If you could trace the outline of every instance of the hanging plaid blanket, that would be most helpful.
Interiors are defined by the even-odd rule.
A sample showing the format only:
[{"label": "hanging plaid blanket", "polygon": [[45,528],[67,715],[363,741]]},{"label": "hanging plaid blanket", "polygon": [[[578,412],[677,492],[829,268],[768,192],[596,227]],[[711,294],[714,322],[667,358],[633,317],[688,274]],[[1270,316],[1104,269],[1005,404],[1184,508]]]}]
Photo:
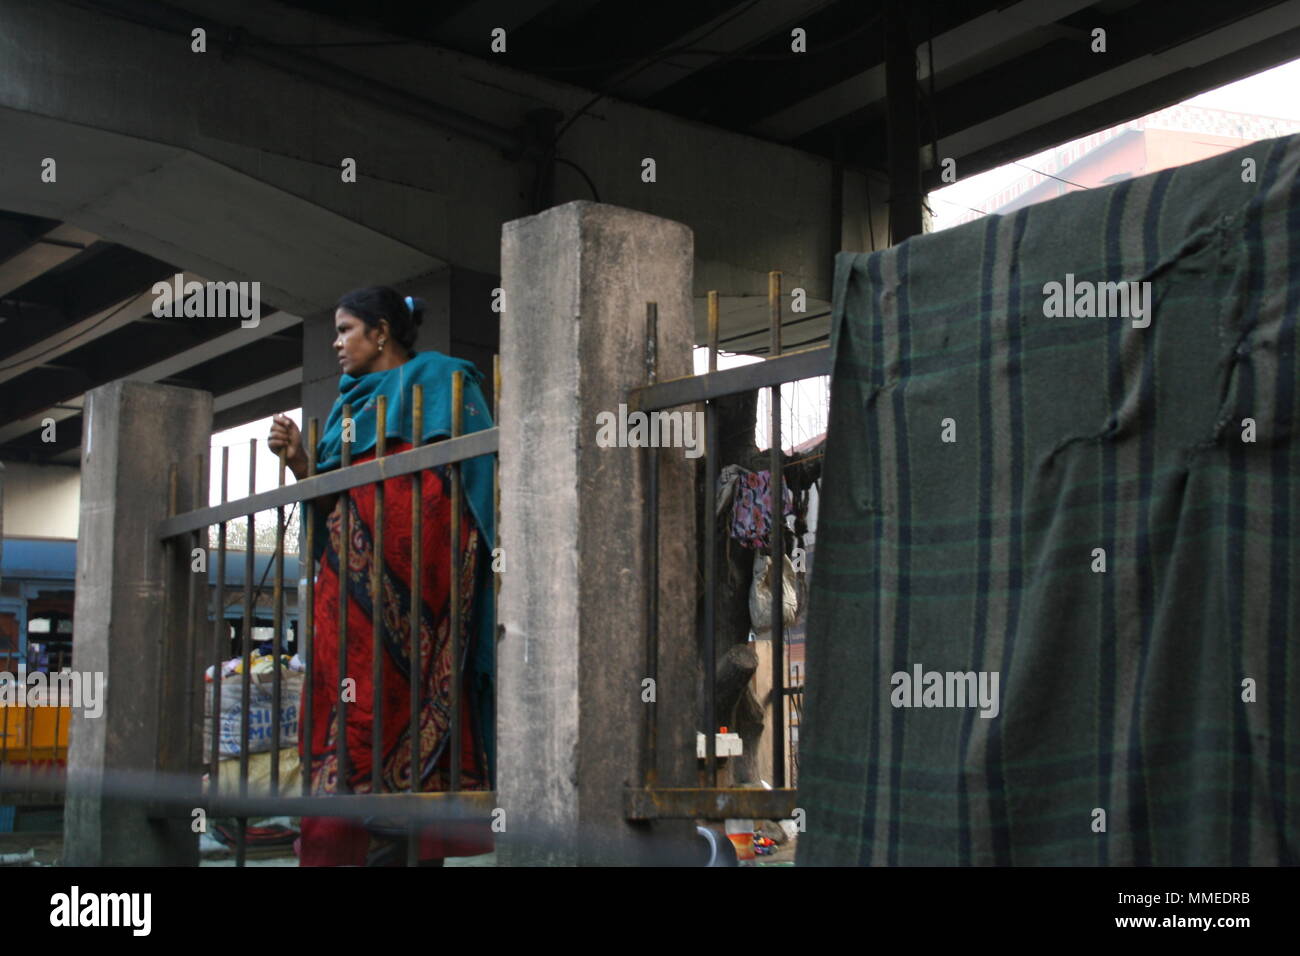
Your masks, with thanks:
[{"label": "hanging plaid blanket", "polygon": [[834,287],[832,406],[810,613],[798,797],[807,819],[797,854],[800,864],[1005,865],[1265,865],[1300,862],[1300,458],[1298,454],[1296,326],[1300,297],[1300,137],[1289,137],[918,238],[871,255],[840,254]]}]

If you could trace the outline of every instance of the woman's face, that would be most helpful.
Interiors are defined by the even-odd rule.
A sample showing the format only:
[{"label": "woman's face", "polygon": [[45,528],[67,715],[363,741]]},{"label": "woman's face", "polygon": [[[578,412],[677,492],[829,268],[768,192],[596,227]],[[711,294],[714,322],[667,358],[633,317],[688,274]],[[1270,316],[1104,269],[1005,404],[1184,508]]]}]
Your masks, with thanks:
[{"label": "woman's face", "polygon": [[371,328],[362,319],[339,307],[335,312],[336,334],[334,346],[342,374],[359,376],[371,371],[380,354],[379,340],[387,338],[386,322],[381,321],[380,328]]}]

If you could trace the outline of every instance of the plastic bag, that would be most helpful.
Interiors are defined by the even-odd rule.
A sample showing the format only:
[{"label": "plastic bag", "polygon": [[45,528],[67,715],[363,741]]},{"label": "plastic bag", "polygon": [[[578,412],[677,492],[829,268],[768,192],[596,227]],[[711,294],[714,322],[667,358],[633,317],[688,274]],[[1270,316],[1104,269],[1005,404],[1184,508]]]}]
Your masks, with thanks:
[{"label": "plastic bag", "polygon": [[[770,559],[766,554],[756,553],[749,599],[749,607],[752,628],[760,639],[770,639],[771,629],[771,616]],[[783,623],[785,628],[793,627],[797,618],[798,602],[795,574],[790,558],[783,555]]]}]

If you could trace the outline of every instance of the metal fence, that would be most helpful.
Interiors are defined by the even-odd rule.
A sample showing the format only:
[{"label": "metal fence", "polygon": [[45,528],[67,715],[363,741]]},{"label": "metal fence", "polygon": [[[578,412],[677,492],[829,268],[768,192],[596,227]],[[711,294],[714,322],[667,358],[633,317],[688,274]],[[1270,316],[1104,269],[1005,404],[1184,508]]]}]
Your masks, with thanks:
[{"label": "metal fence", "polygon": [[[781,272],[769,272],[769,353],[767,361],[718,371],[719,303],[717,292],[708,292],[708,373],[659,382],[656,375],[657,310],[653,302],[646,305],[646,384],[630,390],[628,406],[648,413],[703,401],[705,416],[704,654],[704,712],[696,723],[705,728],[706,753],[701,787],[668,790],[656,787],[654,767],[659,734],[657,706],[648,704],[644,733],[646,759],[641,789],[628,791],[627,812],[629,819],[690,818],[713,820],[729,818],[785,819],[793,815],[797,793],[786,781],[787,727],[784,701],[789,697],[785,674],[783,601],[775,596],[783,595],[784,520],[771,520],[769,539],[772,649],[771,706],[774,788],[770,790],[718,786],[716,638],[717,628],[716,505],[718,489],[718,399],[768,387],[771,412],[769,438],[770,498],[774,511],[782,506],[785,457],[782,450],[780,385],[830,373],[830,347],[823,346],[786,353],[782,351]],[[658,514],[657,448],[645,448],[647,547],[647,672],[652,679],[658,672]]]},{"label": "metal fence", "polygon": [[[460,521],[464,495],[459,463],[498,451],[497,427],[462,435],[463,379],[458,371],[453,376],[451,437],[422,445],[424,401],[421,386],[413,385],[411,401],[414,448],[389,455],[386,446],[387,407],[384,395],[376,399],[376,446],[371,460],[352,463],[352,437],[345,431],[340,468],[318,474],[315,457],[319,429],[317,419],[310,419],[305,437],[309,475],[292,485],[285,485],[286,455],[281,451],[277,489],[234,500],[228,498],[229,448],[222,449],[221,503],[177,515],[176,468],[171,471],[172,516],[162,522],[157,532],[172,548],[207,550],[201,537],[217,526],[217,588],[212,616],[211,740],[207,760],[209,783],[204,805],[210,815],[237,818],[236,866],[245,863],[248,819],[262,814],[364,818],[381,814],[410,821],[406,865],[417,865],[419,824],[434,819],[488,819],[495,800],[491,791],[461,791],[461,736],[462,631]],[[349,795],[345,684],[348,653],[349,574],[339,573],[339,686],[316,688],[313,667],[316,499],[338,493],[340,502],[339,569],[349,567],[351,491],[373,483],[375,491],[371,594],[380,594],[384,549],[384,482],[410,475],[412,502],[412,581],[422,582],[422,472],[446,466],[450,479],[450,621],[451,647],[450,789],[436,793],[421,792],[419,767],[425,762],[419,725],[421,680],[411,679],[411,784],[407,794],[383,793],[381,760],[372,760],[371,793]],[[270,797],[249,796],[249,725],[252,672],[253,548],[255,514],[274,509],[276,513],[273,607]],[[282,794],[279,781],[282,707],[285,565],[285,505],[301,501],[307,565],[305,592],[300,603],[299,653],[305,669],[298,733],[303,743],[302,794],[296,798]],[[224,605],[227,523],[243,518],[248,526],[245,557],[238,798],[224,797],[220,793],[222,668],[229,644]],[[311,796],[313,702],[318,693],[331,693],[337,710],[337,793],[323,798]],[[420,643],[421,588],[416,586],[410,602],[410,674],[422,674]],[[371,614],[372,687],[381,687],[382,613]],[[381,752],[382,695],[376,692],[372,704],[374,753]],[[193,723],[199,711],[198,685],[191,683],[185,719]],[[200,595],[199,575],[192,575],[188,597],[191,623]],[[203,638],[192,626],[185,645],[198,657]],[[250,441],[249,489],[255,488],[256,439]],[[190,765],[197,771],[202,759],[191,752]],[[499,372],[494,368],[494,397],[499,394]],[[342,408],[344,422],[351,420],[352,408]]]},{"label": "metal fence", "polygon": [[[385,444],[387,409],[380,398],[375,410],[378,440],[371,460],[353,462],[350,435],[339,468],[318,474],[315,458],[319,428],[314,418],[306,427],[307,476],[286,486],[283,452],[276,489],[229,500],[229,449],[222,449],[220,503],[178,514],[180,466],[174,464],[169,476],[170,508],[155,532],[176,557],[208,552],[209,529],[216,526],[216,592],[210,597],[202,592],[208,575],[195,574],[168,601],[185,601],[185,672],[189,677],[181,718],[192,729],[200,723],[205,694],[212,700],[211,738],[205,753],[199,753],[197,733],[189,733],[187,768],[195,779],[206,762],[210,782],[204,794],[169,792],[164,780],[148,798],[152,817],[175,817],[201,806],[209,816],[236,819],[235,865],[247,862],[249,818],[280,815],[361,819],[372,816],[402,820],[409,829],[406,864],[417,865],[419,828],[436,822],[489,820],[497,803],[494,791],[462,789],[461,747],[452,745],[446,791],[420,792],[420,774],[413,773],[406,793],[382,792],[379,761],[372,761],[371,793],[348,792],[346,734],[337,734],[339,793],[316,797],[311,791],[313,702],[324,692],[334,697],[339,727],[344,728],[348,703],[340,692],[346,674],[347,642],[367,637],[348,633],[348,574],[340,575],[338,686],[318,687],[313,666],[316,510],[321,497],[340,495],[340,568],[348,567],[350,494],[364,485],[375,485],[374,554],[383,555],[385,482],[409,477],[412,497],[412,580],[423,580],[421,541],[421,475],[428,469],[447,468],[451,498],[450,632],[453,636],[449,741],[461,742],[462,633],[460,519],[464,497],[460,463],[488,454],[498,459],[498,427],[462,434],[462,381],[458,373],[453,383],[451,435],[446,439],[390,454]],[[718,489],[718,400],[764,388],[770,393],[770,501],[779,509],[784,496],[780,386],[829,373],[830,351],[826,345],[784,354],[781,341],[781,274],[769,275],[770,355],[764,362],[723,370],[717,368],[719,314],[717,293],[708,293],[708,373],[659,382],[657,375],[657,309],[653,302],[646,307],[645,381],[627,389],[628,407],[648,413],[703,402],[705,417],[704,600],[703,713],[695,715],[695,726],[707,729],[699,787],[659,787],[655,770],[661,732],[659,709],[653,701],[644,709],[642,780],[625,792],[624,817],[631,822],[667,819],[790,818],[796,806],[796,792],[786,778],[786,752],[793,751],[802,687],[787,685],[782,599],[771,601],[773,790],[718,786],[716,655],[716,508]],[[271,510],[277,514],[272,589],[271,745],[269,795],[250,794],[250,711],[253,639],[255,515]],[[300,793],[287,793],[281,785],[279,754],[283,692],[282,655],[285,630],[285,507],[300,502],[307,560],[300,584],[298,651],[305,668],[299,728],[305,754]],[[243,598],[240,745],[236,793],[222,794],[221,726],[222,665],[229,652],[229,632],[224,612],[228,525],[247,521]],[[660,665],[659,495],[658,448],[640,448],[644,470],[646,675],[656,679]],[[772,520],[768,543],[773,596],[783,595],[784,521]],[[420,680],[411,680],[412,763],[419,768],[425,755],[418,730]],[[420,674],[419,601],[410,601],[410,674]],[[369,632],[373,681],[380,670],[382,620],[374,614]],[[413,436],[422,436],[423,395],[412,394]],[[500,364],[494,362],[494,420],[499,416]],[[374,700],[373,726],[378,750],[382,700]],[[195,480],[205,488],[206,456],[198,457]],[[378,593],[381,561],[372,562],[371,592]],[[249,490],[256,488],[255,454],[250,454]],[[212,663],[212,682],[205,687],[202,665]],[[490,599],[495,603],[500,578],[493,574]],[[494,477],[494,509],[501,508]]]}]

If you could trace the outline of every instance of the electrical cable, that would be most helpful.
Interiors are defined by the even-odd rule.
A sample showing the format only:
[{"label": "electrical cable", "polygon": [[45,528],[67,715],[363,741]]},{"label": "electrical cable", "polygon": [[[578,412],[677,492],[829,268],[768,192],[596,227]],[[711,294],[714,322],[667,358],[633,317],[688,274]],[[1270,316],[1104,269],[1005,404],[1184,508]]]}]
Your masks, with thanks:
[{"label": "electrical cable", "polygon": [[[598,102],[605,98],[620,84],[639,74],[672,53],[670,49],[656,54],[647,59],[642,66],[623,74],[606,84],[605,88],[592,99],[582,106],[557,132],[552,142],[552,148],[579,117]],[[698,42],[749,11],[756,6],[759,0],[752,0],[734,13],[722,20],[694,41]]]},{"label": "electrical cable", "polygon": [[554,157],[554,163],[567,165],[577,171],[580,176],[585,180],[593,195],[594,201],[599,203],[601,201],[598,192],[594,183],[588,174],[576,163],[570,160],[559,157]]},{"label": "electrical cable", "polygon": [[1089,189],[1092,188],[1054,175],[1026,165],[1022,163],[1013,161],[1011,165],[1015,165],[1051,179],[1074,186],[1081,189]]}]

